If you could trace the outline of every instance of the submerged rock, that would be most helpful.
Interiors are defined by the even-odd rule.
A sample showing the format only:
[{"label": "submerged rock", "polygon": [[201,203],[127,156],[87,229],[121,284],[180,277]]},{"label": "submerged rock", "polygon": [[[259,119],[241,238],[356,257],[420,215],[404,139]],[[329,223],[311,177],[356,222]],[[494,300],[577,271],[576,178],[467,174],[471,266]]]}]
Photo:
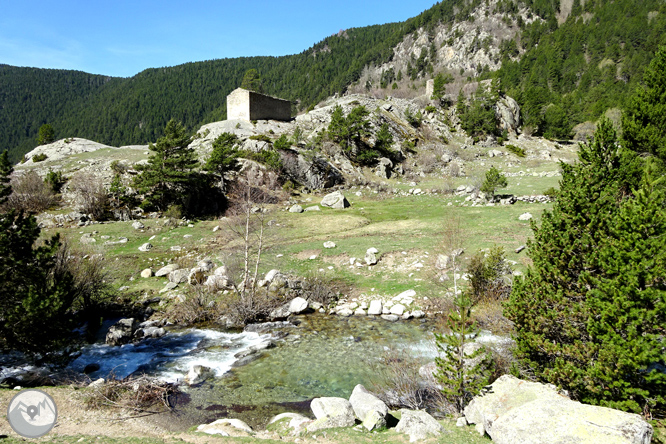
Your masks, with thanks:
[{"label": "submerged rock", "polygon": [[190,385],[195,385],[199,384],[203,382],[207,379],[215,376],[214,371],[210,368],[205,366],[199,365],[194,365],[189,371],[185,378],[185,382]]}]

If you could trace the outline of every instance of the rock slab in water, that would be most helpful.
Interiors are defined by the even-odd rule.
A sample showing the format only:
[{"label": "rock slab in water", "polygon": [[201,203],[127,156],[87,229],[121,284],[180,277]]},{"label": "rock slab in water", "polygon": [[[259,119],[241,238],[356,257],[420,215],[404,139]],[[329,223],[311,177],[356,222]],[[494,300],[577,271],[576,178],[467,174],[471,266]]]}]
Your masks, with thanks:
[{"label": "rock slab in water", "polygon": [[185,382],[190,385],[195,385],[199,384],[203,382],[207,379],[215,376],[214,371],[210,368],[205,366],[199,365],[194,365],[189,371],[185,378]]},{"label": "rock slab in water", "polygon": [[431,415],[424,411],[415,411],[404,409],[400,409],[401,418],[395,429],[396,432],[407,434],[410,438],[410,442],[414,442],[418,440],[424,440],[430,436],[439,436],[446,431]]},{"label": "rock slab in water", "polygon": [[126,318],[120,320],[110,327],[106,335],[106,344],[114,346],[125,344],[132,341],[134,333],[138,326],[138,322],[133,318]]},{"label": "rock slab in water", "polygon": [[495,442],[502,444],[517,442],[529,444],[543,442],[562,444],[572,442],[580,443],[647,444],[652,440],[652,427],[638,415],[602,407],[590,406],[573,401],[559,393],[554,386],[525,381],[505,374],[493,383],[488,393],[475,397],[465,409],[464,413],[468,422],[479,425]]},{"label": "rock slab in water", "polygon": [[314,414],[317,419],[307,427],[307,432],[314,432],[323,429],[341,427],[350,427],[355,425],[355,415],[351,404],[347,399],[332,397],[314,398],[311,404],[311,408]]},{"label": "rock slab in water", "polygon": [[354,389],[349,400],[356,416],[362,423],[365,428],[370,431],[376,428],[380,428],[386,426],[386,416],[388,412],[388,408],[386,404],[374,395],[365,389],[363,385],[359,384]]}]

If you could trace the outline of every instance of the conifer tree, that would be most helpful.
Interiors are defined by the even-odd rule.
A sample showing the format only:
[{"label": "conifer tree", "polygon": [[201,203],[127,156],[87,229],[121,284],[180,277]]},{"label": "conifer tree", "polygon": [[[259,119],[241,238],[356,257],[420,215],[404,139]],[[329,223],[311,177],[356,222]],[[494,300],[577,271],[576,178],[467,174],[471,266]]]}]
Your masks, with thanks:
[{"label": "conifer tree", "polygon": [[648,153],[658,158],[662,163],[666,161],[666,46],[661,46],[644,74],[644,86],[638,88],[628,105],[623,115],[623,136],[625,147],[640,153]]},{"label": "conifer tree", "polygon": [[146,165],[142,166],[140,175],[136,176],[134,184],[139,191],[147,195],[143,207],[153,207],[162,211],[166,210],[169,205],[176,204],[182,204],[187,197],[188,189],[194,185],[198,178],[195,169],[199,164],[194,149],[188,147],[193,138],[187,134],[182,124],[172,119],[167,123],[164,136],[155,143],[150,145],[149,149],[155,152]]},{"label": "conifer tree", "polygon": [[592,144],[581,146],[578,165],[563,165],[559,196],[551,212],[544,212],[540,228],[533,224],[534,240],[529,243],[529,254],[533,261],[524,278],[515,281],[505,313],[516,326],[517,355],[538,378],[569,390],[572,396],[585,402],[640,412],[655,402],[663,404],[665,383],[648,367],[659,360],[661,346],[656,338],[663,328],[664,290],[664,256],[657,251],[666,247],[663,222],[657,223],[658,216],[663,218],[662,198],[647,190],[639,191],[632,197],[632,190],[639,187],[641,171],[637,157],[618,145],[612,124],[607,120],[601,120]]},{"label": "conifer tree", "polygon": [[219,174],[223,174],[228,171],[234,170],[237,164],[237,160],[240,155],[238,148],[240,142],[237,136],[233,134],[225,132],[218,136],[213,143],[213,150],[205,165],[205,169]]},{"label": "conifer tree", "polygon": [[442,386],[442,392],[445,398],[455,406],[457,412],[461,413],[468,402],[488,384],[492,367],[492,363],[484,347],[480,347],[471,352],[469,347],[480,332],[476,323],[470,321],[471,309],[473,305],[471,298],[464,292],[454,298],[454,309],[448,315],[447,324],[450,330],[449,335],[435,334],[437,348],[441,355],[435,359],[437,370],[435,376]]},{"label": "conifer tree", "polygon": [[13,167],[8,157],[8,152],[6,149],[0,156],[0,205],[2,205],[6,202],[8,197],[12,191],[10,183],[10,177],[13,171]]}]

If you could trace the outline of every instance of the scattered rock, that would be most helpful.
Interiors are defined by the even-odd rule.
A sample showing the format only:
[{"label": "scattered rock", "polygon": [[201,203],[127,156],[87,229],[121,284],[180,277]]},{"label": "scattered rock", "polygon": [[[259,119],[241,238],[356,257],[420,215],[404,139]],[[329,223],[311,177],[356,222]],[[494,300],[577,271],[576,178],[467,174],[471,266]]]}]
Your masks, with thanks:
[{"label": "scattered rock", "polygon": [[178,284],[187,282],[190,273],[190,269],[176,269],[168,274],[168,279],[170,282]]},{"label": "scattered rock", "polygon": [[136,221],[132,223],[132,227],[136,230],[140,230],[145,228],[144,224],[143,223],[139,221]]},{"label": "scattered rock", "polygon": [[268,424],[273,424],[285,420],[289,421],[285,421],[285,427],[291,430],[291,434],[295,435],[300,433],[303,429],[303,425],[310,423],[312,420],[302,415],[295,413],[283,413],[274,417],[270,420]]},{"label": "scattered rock", "polygon": [[396,432],[407,434],[410,438],[410,442],[414,442],[418,440],[424,440],[431,436],[439,436],[446,431],[431,415],[424,411],[415,411],[404,409],[400,409],[401,418],[395,429]]},{"label": "scattered rock", "polygon": [[156,277],[161,277],[166,276],[173,271],[177,270],[180,267],[176,264],[169,264],[159,269],[155,274]]},{"label": "scattered rock", "polygon": [[80,239],[80,242],[83,244],[89,244],[96,243],[96,239],[93,237],[92,233],[84,233]]},{"label": "scattered rock", "polygon": [[524,213],[519,216],[519,220],[522,221],[527,221],[533,218],[532,214],[528,212],[527,212],[525,213]]},{"label": "scattered rock", "polygon": [[323,247],[329,249],[337,247],[335,243],[331,241],[326,241],[328,242],[324,242]]},{"label": "scattered rock", "polygon": [[291,213],[300,213],[304,212],[303,207],[300,205],[297,204],[290,207],[288,211]]},{"label": "scattered rock", "polygon": [[525,245],[522,245],[517,248],[516,247],[515,253],[519,253],[523,251],[526,247]]},{"label": "scattered rock", "polygon": [[394,315],[401,316],[405,313],[405,306],[401,304],[394,304],[390,309],[390,314]]},{"label": "scattered rock", "polygon": [[200,432],[212,435],[227,436],[248,436],[254,434],[254,432],[248,424],[241,420],[228,418],[222,418],[224,419],[219,419],[209,424],[202,424],[197,427],[197,431]]},{"label": "scattered rock", "polygon": [[321,205],[335,209],[343,209],[351,206],[341,191],[336,191],[329,194],[324,197],[321,202]]},{"label": "scattered rock", "polygon": [[152,277],[153,273],[151,268],[146,268],[148,269],[144,269],[141,273],[141,277],[144,278],[148,278]]},{"label": "scattered rock", "polygon": [[153,245],[149,243],[144,243],[143,245],[139,247],[139,251],[146,252],[153,248]]},{"label": "scattered rock", "polygon": [[310,206],[305,208],[304,211],[307,212],[317,211],[321,211],[321,208],[317,205],[313,205],[315,206]]},{"label": "scattered rock", "polygon": [[400,318],[399,316],[392,314],[382,314],[381,317],[383,319],[392,322],[397,322]]},{"label": "scattered rock", "polygon": [[382,314],[383,302],[380,300],[372,300],[370,303],[367,313],[368,315],[372,315],[377,316]]},{"label": "scattered rock", "polygon": [[378,255],[378,251],[376,248],[372,247],[366,251],[365,260],[366,264],[370,266],[373,265],[377,264],[378,260],[376,256],[377,253]]}]

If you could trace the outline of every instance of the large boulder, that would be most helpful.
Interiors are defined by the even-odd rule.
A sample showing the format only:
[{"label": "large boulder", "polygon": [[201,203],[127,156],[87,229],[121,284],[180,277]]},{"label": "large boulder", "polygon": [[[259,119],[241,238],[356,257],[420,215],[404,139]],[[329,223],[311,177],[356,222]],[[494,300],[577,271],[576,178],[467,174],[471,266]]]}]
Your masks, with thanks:
[{"label": "large boulder", "polygon": [[366,390],[364,386],[360,384],[354,388],[349,400],[356,416],[362,423],[365,428],[370,431],[376,428],[380,428],[386,426],[386,416],[388,412],[388,408],[386,404],[374,395]]},{"label": "large boulder", "polygon": [[335,191],[335,192],[328,194],[322,199],[321,204],[323,206],[329,207],[335,209],[343,209],[351,206],[341,191]]},{"label": "large boulder", "polygon": [[377,264],[378,260],[376,256],[379,252],[376,248],[372,247],[366,251],[365,260],[366,264],[370,266],[373,265]]},{"label": "large boulder", "polygon": [[418,440],[424,440],[430,436],[439,436],[446,431],[431,415],[424,411],[414,411],[406,409],[400,409],[401,418],[395,429],[396,432],[407,434],[410,438],[410,442],[414,442]]},{"label": "large boulder", "polygon": [[295,297],[289,304],[289,312],[292,314],[299,314],[303,312],[308,309],[308,301],[305,299],[301,297]]},{"label": "large boulder", "polygon": [[527,444],[547,442],[557,444],[571,443],[648,444],[652,436],[652,427],[638,415],[607,408],[587,405],[574,401],[559,393],[554,386],[521,380],[509,375],[504,375],[494,382],[487,391],[473,399],[464,411],[467,421],[472,424],[476,424],[480,431],[485,431],[496,443],[505,444],[518,442]]},{"label": "large boulder", "polygon": [[133,339],[135,331],[138,327],[138,321],[133,318],[126,318],[120,320],[110,327],[106,335],[106,343],[109,345],[115,346],[129,343]]},{"label": "large boulder", "polygon": [[316,418],[314,422],[308,425],[307,431],[311,433],[322,429],[341,427],[349,427],[355,425],[355,414],[351,404],[347,399],[332,397],[314,398],[311,404],[311,408]]}]

